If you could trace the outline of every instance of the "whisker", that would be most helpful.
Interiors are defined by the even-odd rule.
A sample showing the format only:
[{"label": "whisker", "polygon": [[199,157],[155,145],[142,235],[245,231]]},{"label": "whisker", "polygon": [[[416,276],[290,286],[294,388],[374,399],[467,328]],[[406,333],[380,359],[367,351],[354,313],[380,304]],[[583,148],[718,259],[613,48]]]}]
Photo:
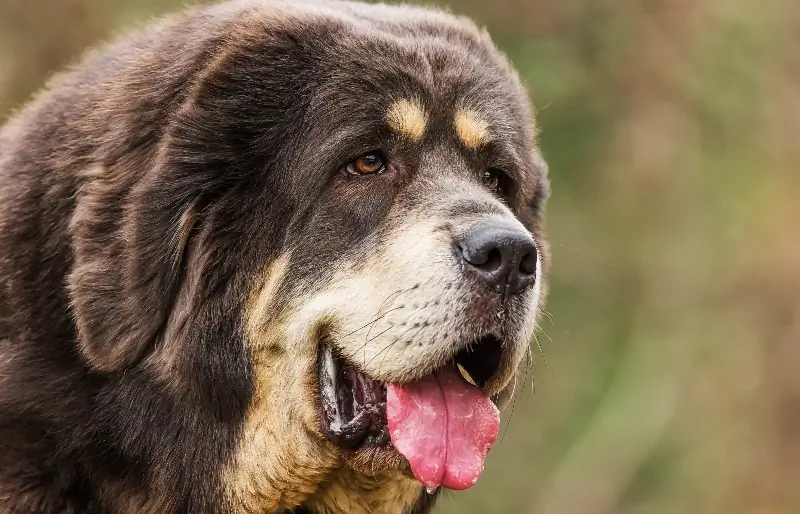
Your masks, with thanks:
[{"label": "whisker", "polygon": [[369,366],[376,358],[386,351],[392,346],[398,342],[402,337],[410,331],[418,327],[410,327],[396,338],[396,339],[388,344],[371,359],[369,363],[365,364],[365,367]]},{"label": "whisker", "polygon": [[[372,338],[368,340],[369,331],[365,337],[365,341],[360,347],[353,351],[350,357],[351,359],[355,359],[358,352],[359,352],[363,349],[365,349],[368,344],[388,331],[395,327],[391,326],[386,329]],[[382,317],[388,314],[394,310],[399,309],[403,307],[397,307],[388,311],[381,316]],[[364,359],[366,367],[366,353],[365,351]],[[409,317],[414,315],[413,314],[418,311],[414,310]],[[380,318],[372,321],[370,324],[375,322],[379,320]],[[351,334],[355,332],[354,330]]]},{"label": "whisker", "polygon": [[[417,308],[409,314],[406,320],[407,321],[411,319],[421,308]],[[368,340],[365,340],[365,345],[379,337],[383,333],[379,334]],[[409,330],[415,328],[413,326],[409,328]]]},{"label": "whisker", "polygon": [[[417,336],[424,327],[424,326],[421,325],[417,331],[409,340],[407,345],[405,346],[401,352],[400,357],[401,358],[403,354],[412,343]],[[385,354],[382,361],[379,367],[382,367],[386,357],[389,353]],[[393,345],[399,341],[402,336],[402,335],[391,344]]]},{"label": "whisker", "polygon": [[535,362],[533,358],[532,350],[530,345],[528,345],[526,351],[526,361],[528,369],[532,370],[531,379],[532,377],[532,394],[535,395],[536,393],[536,387],[538,383],[536,379],[535,366]]},{"label": "whisker", "polygon": [[550,337],[545,331],[542,327],[538,327],[540,332],[551,342],[549,343],[554,343],[554,341]]},{"label": "whisker", "polygon": [[[514,381],[515,379],[514,389],[510,398],[512,405],[509,417],[500,440],[500,444],[503,441],[510,425],[513,415],[517,399],[516,390],[516,385],[517,375],[515,372]],[[505,342],[506,329],[504,323],[503,328],[503,339]],[[525,383],[527,379],[527,368],[526,372]]]},{"label": "whisker", "polygon": [[[390,326],[375,336],[375,338],[379,337],[393,328],[395,327],[391,326]],[[357,349],[355,353],[358,353],[361,349],[365,349],[369,341],[365,341],[365,343],[358,349]],[[364,365],[366,368],[366,351],[364,354]]]},{"label": "whisker", "polygon": [[561,390],[559,385],[558,381],[553,371],[549,366],[541,344],[535,332],[533,335],[536,342],[538,348],[542,356],[545,367],[548,371],[556,384],[557,389]]},{"label": "whisker", "polygon": [[[406,289],[401,289],[390,295],[381,303],[377,311],[376,315],[380,315],[380,313],[383,307],[389,299],[393,297],[395,298],[399,295],[406,292],[413,290],[417,286],[413,286]],[[371,331],[371,326],[368,331],[365,339],[369,339],[369,335]],[[386,313],[390,312],[392,311],[389,311]]]},{"label": "whisker", "polygon": [[[366,347],[368,344],[385,333],[395,327],[393,325],[382,332],[378,334],[372,338],[367,341],[365,337],[365,343],[358,348],[352,353],[351,358],[355,359],[356,354]],[[411,313],[408,318],[409,319],[417,312],[419,311],[419,307]],[[413,329],[415,327],[411,327],[407,330]],[[367,365],[365,362],[365,366]]]},{"label": "whisker", "polygon": [[[509,427],[512,420],[516,405],[519,395],[515,394],[516,392],[516,385],[517,375],[515,375],[515,379],[514,388],[511,399],[512,404],[510,414],[502,435],[500,441],[501,444],[504,439]],[[527,380],[529,369],[528,365],[526,368],[523,380],[523,390],[527,384]]]},{"label": "whisker", "polygon": [[393,311],[401,309],[403,307],[396,307],[391,309],[390,309],[383,314],[377,317],[371,321],[356,329],[342,336],[343,337],[347,337],[354,334],[359,331],[375,323]]}]

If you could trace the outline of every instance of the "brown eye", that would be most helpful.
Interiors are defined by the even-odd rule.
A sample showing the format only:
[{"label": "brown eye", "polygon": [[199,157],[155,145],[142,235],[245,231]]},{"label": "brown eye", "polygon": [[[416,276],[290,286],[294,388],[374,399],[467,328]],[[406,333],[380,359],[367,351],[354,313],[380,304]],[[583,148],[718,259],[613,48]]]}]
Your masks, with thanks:
[{"label": "brown eye", "polygon": [[347,171],[352,174],[359,175],[377,174],[385,170],[386,164],[386,159],[380,152],[372,151],[361,155],[353,161],[347,166]]},{"label": "brown eye", "polygon": [[500,170],[493,168],[489,168],[483,172],[482,181],[485,187],[491,191],[495,193],[499,193],[502,185],[502,178],[503,174]]}]

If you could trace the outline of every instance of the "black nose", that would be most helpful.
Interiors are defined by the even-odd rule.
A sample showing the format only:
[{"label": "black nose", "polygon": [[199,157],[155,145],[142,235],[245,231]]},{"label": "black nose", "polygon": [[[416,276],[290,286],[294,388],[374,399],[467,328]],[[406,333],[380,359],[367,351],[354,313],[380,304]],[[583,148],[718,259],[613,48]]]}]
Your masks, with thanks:
[{"label": "black nose", "polygon": [[509,223],[494,222],[482,224],[469,231],[466,237],[456,245],[462,260],[484,281],[496,291],[510,294],[519,293],[534,283],[536,278],[537,251],[532,237],[528,232]]}]

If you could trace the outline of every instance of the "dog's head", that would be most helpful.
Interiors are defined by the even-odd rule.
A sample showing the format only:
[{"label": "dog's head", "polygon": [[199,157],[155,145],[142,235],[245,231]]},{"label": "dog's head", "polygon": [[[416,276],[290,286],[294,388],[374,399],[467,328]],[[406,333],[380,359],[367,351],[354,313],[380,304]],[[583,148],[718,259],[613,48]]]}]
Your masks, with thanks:
[{"label": "dog's head", "polygon": [[[224,464],[219,480],[231,501],[249,511],[335,504],[346,511],[351,501],[406,503],[415,500],[423,484],[463,488],[475,483],[489,439],[497,416],[486,407],[508,395],[532,337],[543,293],[547,251],[541,216],[547,193],[546,167],[537,150],[531,109],[519,79],[485,34],[465,20],[415,8],[336,3],[269,4],[243,2],[202,10],[163,29],[188,41],[170,57],[154,51],[148,63],[125,71],[100,118],[116,109],[137,115],[114,129],[123,130],[152,116],[158,127],[145,135],[156,142],[132,145],[129,151],[146,169],[133,171],[125,156],[106,169],[85,173],[72,226],[77,258],[70,282],[83,355],[100,371],[128,370],[120,378],[169,392],[183,410],[192,403],[192,421],[222,444],[212,450]],[[154,112],[129,108],[131,90],[147,81],[157,83],[137,102],[156,101]],[[108,203],[125,180],[132,186],[110,221]],[[458,416],[475,415],[474,427]],[[118,227],[112,239],[104,222]],[[458,452],[464,463],[450,462]]]}]

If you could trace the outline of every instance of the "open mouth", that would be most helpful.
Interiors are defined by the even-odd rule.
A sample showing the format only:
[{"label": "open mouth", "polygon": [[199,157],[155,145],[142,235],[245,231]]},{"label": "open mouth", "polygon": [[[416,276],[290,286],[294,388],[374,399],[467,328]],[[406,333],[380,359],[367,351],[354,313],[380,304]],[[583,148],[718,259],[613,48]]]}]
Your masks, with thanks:
[{"label": "open mouth", "polygon": [[319,374],[322,428],[327,438],[344,450],[355,451],[368,447],[395,450],[406,459],[415,478],[430,489],[442,485],[451,489],[464,489],[474,485],[481,473],[486,455],[496,438],[499,427],[499,410],[482,389],[499,369],[501,357],[501,342],[492,335],[479,339],[459,352],[446,364],[426,377],[409,384],[386,384],[370,379],[351,364],[337,357],[329,345],[322,345],[319,354]]}]

